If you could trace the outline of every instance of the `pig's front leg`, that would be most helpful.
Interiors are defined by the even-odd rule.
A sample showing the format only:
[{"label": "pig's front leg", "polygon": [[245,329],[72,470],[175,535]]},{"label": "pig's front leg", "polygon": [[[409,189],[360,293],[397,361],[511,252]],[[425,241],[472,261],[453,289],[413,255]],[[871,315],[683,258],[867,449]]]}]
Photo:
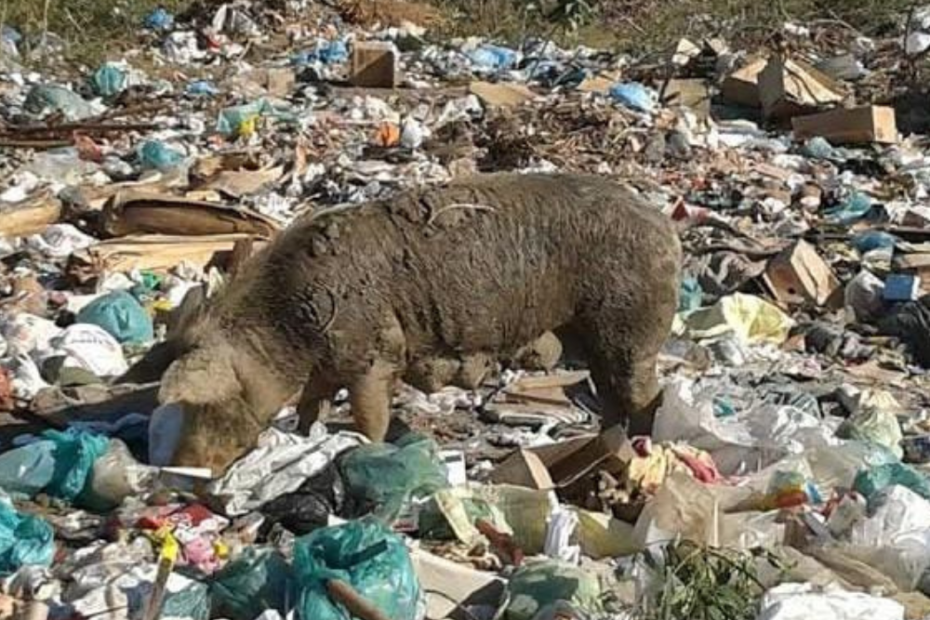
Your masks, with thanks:
[{"label": "pig's front leg", "polygon": [[389,427],[393,389],[398,370],[395,364],[382,360],[375,360],[366,373],[356,378],[349,387],[352,414],[358,430],[375,443],[384,441]]},{"label": "pig's front leg", "polygon": [[326,416],[330,413],[332,406],[332,399],[338,388],[328,382],[322,380],[317,377],[309,380],[304,387],[297,408],[299,420],[298,432],[305,436],[309,434],[310,430],[314,423],[321,419],[325,420]]}]

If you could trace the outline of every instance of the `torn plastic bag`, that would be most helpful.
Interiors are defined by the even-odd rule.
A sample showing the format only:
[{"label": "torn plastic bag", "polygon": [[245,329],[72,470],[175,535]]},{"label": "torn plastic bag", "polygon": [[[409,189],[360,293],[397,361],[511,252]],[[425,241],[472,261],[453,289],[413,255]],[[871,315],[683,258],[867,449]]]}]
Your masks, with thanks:
[{"label": "torn plastic bag", "polygon": [[352,616],[340,605],[333,602],[327,592],[327,582],[334,579],[346,582],[364,599],[392,620],[407,620],[422,617],[423,608],[418,581],[406,546],[402,538],[380,523],[369,519],[362,519],[334,527],[320,529],[296,542],[294,565],[299,590],[298,612],[301,618],[317,620],[352,620]]},{"label": "torn plastic bag", "polygon": [[598,579],[593,573],[567,563],[551,560],[529,562],[514,573],[510,580],[508,590],[509,600],[503,620],[533,620],[545,609],[561,601],[589,613],[599,613],[602,609],[600,601],[601,591]]},{"label": "torn plastic bag", "polygon": [[270,549],[247,548],[243,554],[220,571],[215,577],[211,587],[212,617],[220,617],[232,620],[252,620],[268,609],[272,609],[286,615],[296,603],[296,590],[291,568],[278,550]]},{"label": "torn plastic bag", "polygon": [[39,116],[43,116],[48,113],[60,113],[69,121],[79,121],[100,114],[105,108],[95,106],[82,98],[76,93],[64,87],[55,85],[36,85],[28,92],[23,106],[29,112]]},{"label": "torn plastic bag", "polygon": [[271,500],[295,491],[309,479],[320,473],[344,451],[362,445],[364,438],[354,433],[341,432],[333,435],[328,434],[324,425],[316,424],[308,437],[285,433],[272,427],[260,435],[256,449],[232,465],[222,478],[213,482],[209,488],[210,494],[219,499],[226,515],[237,516],[259,509]]},{"label": "torn plastic bag", "polygon": [[124,442],[118,439],[110,439],[106,452],[95,461],[90,478],[90,485],[82,502],[86,508],[102,513],[108,512],[122,503],[127,497],[139,495],[151,487],[157,474],[157,469],[138,463],[132,455]]},{"label": "torn plastic bag", "polygon": [[266,531],[275,525],[279,524],[296,535],[304,535],[328,524],[330,516],[342,513],[345,496],[344,486],[337,468],[331,464],[320,473],[309,479],[294,492],[276,498],[264,505],[261,510],[266,519],[261,530]]},{"label": "torn plastic bag", "polygon": [[347,454],[340,460],[339,467],[346,488],[347,514],[354,516],[362,516],[373,512],[382,518],[392,520],[398,516],[409,500],[425,498],[440,490],[448,487],[447,472],[435,441],[411,432],[395,444],[372,444],[360,447]]},{"label": "torn plastic bag", "polygon": [[48,523],[37,517],[17,512],[10,504],[8,499],[0,497],[0,576],[6,576],[16,571],[23,566],[50,566],[55,551],[54,531]]},{"label": "torn plastic bag", "polygon": [[0,456],[0,489],[15,497],[33,498],[51,483],[55,470],[55,442],[47,440],[40,440],[19,448],[7,451]]},{"label": "torn plastic bag", "polygon": [[844,293],[844,303],[847,311],[853,315],[856,321],[863,322],[868,322],[883,316],[885,310],[884,293],[884,283],[879,277],[864,269],[846,285]]},{"label": "torn plastic bag", "polygon": [[895,601],[860,593],[848,592],[837,587],[817,588],[809,584],[784,584],[771,589],[763,596],[760,613],[756,620],[808,620],[812,618],[820,618],[834,620],[904,620],[904,607]]}]

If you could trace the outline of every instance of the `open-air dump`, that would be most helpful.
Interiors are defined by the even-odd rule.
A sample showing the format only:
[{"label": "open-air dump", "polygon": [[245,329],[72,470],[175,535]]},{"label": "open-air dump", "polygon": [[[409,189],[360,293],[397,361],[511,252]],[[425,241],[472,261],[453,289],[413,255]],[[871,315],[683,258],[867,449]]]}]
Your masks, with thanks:
[{"label": "open-air dump", "polygon": [[[598,20],[595,4],[560,1],[549,32],[526,24],[522,37],[450,35],[450,8],[387,0],[327,3],[239,0],[152,9],[95,61],[78,60],[67,38],[42,23],[0,17],[0,619],[533,620],[896,620],[930,618],[930,230],[930,97],[926,88],[930,7],[888,8],[879,24],[785,18],[753,37],[732,20],[680,33],[650,53],[587,42],[574,17]],[[648,16],[628,5],[610,14],[648,34]]]}]

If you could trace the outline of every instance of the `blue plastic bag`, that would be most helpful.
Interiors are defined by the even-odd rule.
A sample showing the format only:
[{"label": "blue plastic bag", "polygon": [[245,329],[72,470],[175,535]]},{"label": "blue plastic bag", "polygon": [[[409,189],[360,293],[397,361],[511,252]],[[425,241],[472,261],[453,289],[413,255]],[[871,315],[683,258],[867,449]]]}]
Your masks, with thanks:
[{"label": "blue plastic bag", "polygon": [[155,140],[150,140],[143,143],[138,150],[138,156],[141,166],[145,169],[152,169],[164,171],[179,167],[184,161],[184,155],[180,152],[172,149],[162,142]]},{"label": "blue plastic bag", "polygon": [[490,69],[497,71],[509,69],[515,66],[518,59],[518,55],[516,51],[508,48],[488,44],[484,44],[467,53],[468,57],[477,68]]},{"label": "blue plastic bag", "polygon": [[205,80],[197,80],[187,85],[186,93],[191,96],[204,96],[209,97],[216,96],[220,91],[213,83]]},{"label": "blue plastic bag", "polygon": [[64,432],[52,430],[48,430],[41,436],[55,443],[54,455],[55,465],[53,477],[43,491],[56,498],[72,501],[79,497],[89,484],[94,464],[108,450],[109,438],[80,431],[70,430]]},{"label": "blue plastic bag", "polygon": [[866,216],[871,210],[873,206],[873,201],[871,197],[859,191],[853,191],[843,203],[826,211],[824,214],[833,222],[840,224],[850,224]]},{"label": "blue plastic bag", "polygon": [[702,306],[703,298],[703,291],[698,279],[691,277],[687,278],[683,278],[680,285],[679,303],[678,312],[688,312],[696,310]]},{"label": "blue plastic bag", "polygon": [[159,7],[145,17],[143,24],[146,29],[156,31],[170,30],[174,24],[174,16],[163,7]]},{"label": "blue plastic bag", "polygon": [[416,617],[420,596],[419,584],[406,546],[402,538],[383,525],[371,520],[356,520],[340,526],[320,529],[300,539],[296,542],[294,565],[299,588],[298,613],[303,620],[354,620],[352,616],[340,605],[334,603],[328,595],[326,586],[328,579],[344,580],[362,597],[392,620],[409,620]]},{"label": "blue plastic bag", "polygon": [[651,96],[649,90],[641,83],[625,83],[617,84],[610,88],[609,93],[612,99],[624,106],[634,110],[646,113],[651,113],[655,107],[655,102]]},{"label": "blue plastic bag", "polygon": [[275,609],[285,616],[296,602],[296,591],[292,570],[282,555],[273,549],[264,549],[248,548],[243,555],[225,567],[217,574],[211,587],[212,616],[227,618],[231,620],[253,620],[266,610]]},{"label": "blue plastic bag", "polygon": [[438,456],[438,448],[433,441],[416,434],[410,433],[395,444],[370,444],[359,447],[345,455],[339,466],[345,486],[348,501],[355,506],[349,511],[359,516],[372,512],[380,518],[391,521],[398,516],[409,499],[427,497],[448,486],[446,467]]},{"label": "blue plastic bag", "polygon": [[291,59],[291,64],[297,66],[305,66],[320,62],[327,64],[333,64],[348,61],[348,48],[344,40],[334,40],[318,39],[315,44],[314,48],[307,50],[303,50],[295,54]]},{"label": "blue plastic bag", "polygon": [[109,62],[99,68],[94,74],[91,81],[92,86],[95,92],[99,95],[106,98],[114,97],[120,93],[126,88],[128,80],[128,75],[125,69]]},{"label": "blue plastic bag", "polygon": [[869,230],[855,235],[851,240],[851,245],[859,252],[864,254],[879,249],[894,249],[899,240],[896,236],[883,231]]},{"label": "blue plastic bag", "polygon": [[120,343],[141,343],[150,341],[154,339],[154,331],[151,318],[138,301],[130,294],[124,291],[115,291],[99,297],[83,308],[76,317],[77,322],[97,325],[109,333]]},{"label": "blue plastic bag", "polygon": [[0,455],[0,489],[16,498],[22,497],[33,498],[50,484],[55,474],[55,455],[56,443],[49,440],[40,440],[21,447],[10,450]]},{"label": "blue plastic bag", "polygon": [[20,513],[4,501],[0,501],[0,576],[6,576],[17,571],[20,567],[28,565],[49,566],[53,559],[55,550],[53,529],[48,523],[37,517]]},{"label": "blue plastic bag", "polygon": [[930,481],[927,477],[911,466],[897,462],[870,467],[859,472],[854,481],[853,488],[871,502],[874,497],[883,490],[891,486],[897,485],[906,487],[923,498],[930,500]]}]

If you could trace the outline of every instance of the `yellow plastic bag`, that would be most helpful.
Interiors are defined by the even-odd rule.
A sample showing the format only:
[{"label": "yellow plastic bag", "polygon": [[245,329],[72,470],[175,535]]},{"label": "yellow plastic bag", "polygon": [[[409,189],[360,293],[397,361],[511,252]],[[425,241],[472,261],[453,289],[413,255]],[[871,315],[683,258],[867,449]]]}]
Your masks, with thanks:
[{"label": "yellow plastic bag", "polygon": [[693,339],[709,339],[732,334],[746,344],[769,343],[779,345],[786,341],[790,330],[794,324],[793,320],[776,306],[758,297],[740,293],[736,293],[722,298],[711,307],[695,311],[682,319],[686,334]]}]

